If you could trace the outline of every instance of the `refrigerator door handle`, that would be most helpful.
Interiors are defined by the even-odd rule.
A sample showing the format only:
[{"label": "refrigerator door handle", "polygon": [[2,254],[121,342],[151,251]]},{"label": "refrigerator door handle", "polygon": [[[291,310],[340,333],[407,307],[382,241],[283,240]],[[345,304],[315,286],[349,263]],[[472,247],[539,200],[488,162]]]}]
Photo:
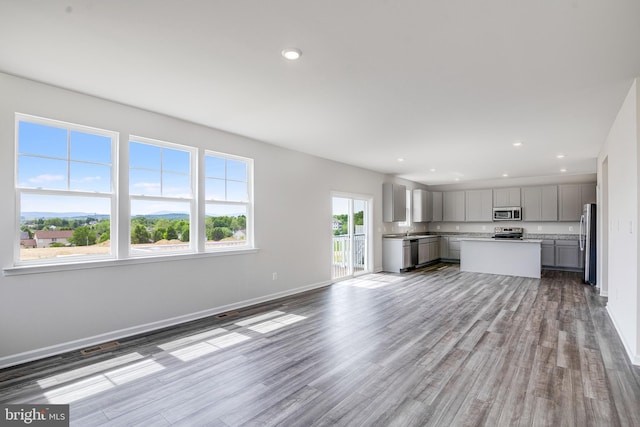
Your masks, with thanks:
[{"label": "refrigerator door handle", "polygon": [[585,224],[585,217],[586,216],[582,215],[580,221],[579,235],[579,239],[580,251],[584,251],[585,247],[585,234],[584,236],[585,228],[584,230]]}]

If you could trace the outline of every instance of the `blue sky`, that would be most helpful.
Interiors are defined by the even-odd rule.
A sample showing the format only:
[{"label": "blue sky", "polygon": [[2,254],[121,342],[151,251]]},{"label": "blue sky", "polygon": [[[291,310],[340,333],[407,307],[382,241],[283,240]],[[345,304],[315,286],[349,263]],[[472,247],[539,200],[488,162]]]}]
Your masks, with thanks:
[{"label": "blue sky", "polygon": [[[111,192],[112,140],[106,136],[22,121],[19,123],[18,158],[18,183],[19,187],[61,190],[73,190],[107,194]],[[192,194],[190,178],[190,151],[157,146],[136,141],[129,141],[129,192],[133,195],[184,197],[189,198]],[[210,200],[247,201],[247,171],[245,162],[211,156],[205,156],[205,198]],[[24,212],[82,212],[108,214],[111,209],[106,198],[33,195],[22,194],[20,209]],[[139,202],[132,203],[132,215],[147,214],[158,212],[189,212],[189,202]],[[228,210],[218,205],[217,212]],[[239,208],[233,207],[232,211],[237,212]],[[212,213],[210,206],[207,211]]]}]

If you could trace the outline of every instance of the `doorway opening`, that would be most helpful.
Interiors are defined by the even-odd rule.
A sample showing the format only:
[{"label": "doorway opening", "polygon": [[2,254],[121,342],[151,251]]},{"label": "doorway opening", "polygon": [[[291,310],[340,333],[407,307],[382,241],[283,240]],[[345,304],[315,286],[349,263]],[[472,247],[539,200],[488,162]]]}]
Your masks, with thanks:
[{"label": "doorway opening", "polygon": [[370,272],[370,211],[370,201],[364,198],[341,196],[333,196],[332,204],[332,279],[336,280]]}]

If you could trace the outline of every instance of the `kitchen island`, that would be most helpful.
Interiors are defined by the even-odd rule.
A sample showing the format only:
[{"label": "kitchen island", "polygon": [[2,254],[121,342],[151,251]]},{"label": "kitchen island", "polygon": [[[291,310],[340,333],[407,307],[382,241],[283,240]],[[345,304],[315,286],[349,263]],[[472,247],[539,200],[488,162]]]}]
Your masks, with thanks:
[{"label": "kitchen island", "polygon": [[533,239],[504,239],[482,238],[460,238],[461,247],[460,258],[460,270],[464,271],[536,278],[541,278],[541,240]]}]

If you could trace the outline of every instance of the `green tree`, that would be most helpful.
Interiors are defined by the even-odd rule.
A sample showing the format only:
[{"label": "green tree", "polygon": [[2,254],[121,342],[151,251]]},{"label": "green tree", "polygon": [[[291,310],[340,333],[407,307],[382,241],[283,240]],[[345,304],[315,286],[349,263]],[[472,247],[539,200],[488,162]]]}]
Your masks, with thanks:
[{"label": "green tree", "polygon": [[180,240],[183,242],[189,242],[190,238],[190,227],[188,223],[185,223],[180,230]]},{"label": "green tree", "polygon": [[110,239],[110,231],[108,230],[99,235],[98,243],[102,243]]},{"label": "green tree", "polygon": [[171,240],[178,239],[178,234],[175,228],[171,225],[167,228],[166,232],[165,237],[167,240]]},{"label": "green tree", "polygon": [[94,225],[94,230],[95,230],[97,234],[102,235],[106,233],[110,232],[110,220],[103,220]]},{"label": "green tree", "polygon": [[70,243],[76,246],[82,246],[95,245],[97,237],[94,230],[87,226],[82,226],[75,229],[72,236],[69,240]]},{"label": "green tree", "polygon": [[134,228],[131,235],[131,244],[144,244],[149,243],[150,237],[151,237],[149,233],[145,227],[141,224],[137,224]]},{"label": "green tree", "polygon": [[167,229],[161,228],[156,228],[153,232],[152,236],[152,240],[155,242],[156,242],[165,238],[166,230]]},{"label": "green tree", "polygon": [[24,225],[21,227],[21,231],[23,232],[27,232],[29,236],[29,239],[33,239],[33,232],[30,227],[26,226],[28,225]]},{"label": "green tree", "polygon": [[219,241],[227,237],[232,237],[233,233],[230,228],[224,227],[214,227],[211,232],[208,236],[209,239],[215,241]]}]

